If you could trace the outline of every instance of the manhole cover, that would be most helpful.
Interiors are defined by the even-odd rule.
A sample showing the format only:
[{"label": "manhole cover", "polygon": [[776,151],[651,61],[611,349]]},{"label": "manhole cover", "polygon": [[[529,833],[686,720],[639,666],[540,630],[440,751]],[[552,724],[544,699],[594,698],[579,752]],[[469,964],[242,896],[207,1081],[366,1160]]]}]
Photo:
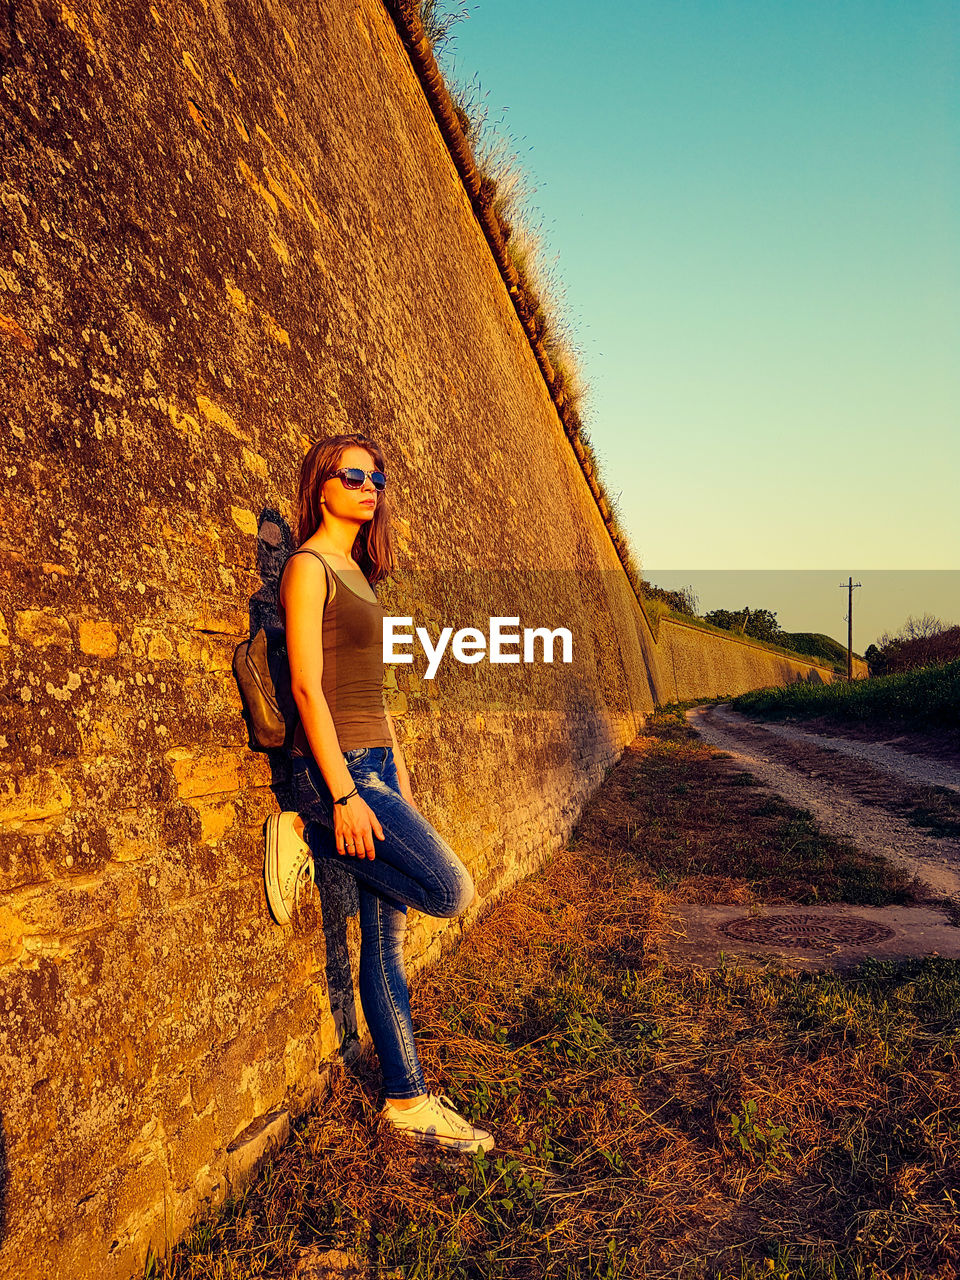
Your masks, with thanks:
[{"label": "manhole cover", "polygon": [[857,917],[797,914],[791,915],[748,917],[730,921],[719,926],[720,932],[739,941],[787,947],[812,948],[823,946],[861,946],[886,940],[894,936],[894,931],[886,926]]}]

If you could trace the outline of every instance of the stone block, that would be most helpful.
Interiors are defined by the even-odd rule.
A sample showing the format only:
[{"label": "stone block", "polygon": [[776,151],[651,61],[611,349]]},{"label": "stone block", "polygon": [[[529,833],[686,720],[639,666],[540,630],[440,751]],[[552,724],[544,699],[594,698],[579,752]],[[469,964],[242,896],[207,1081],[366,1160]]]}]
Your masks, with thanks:
[{"label": "stone block", "polygon": [[81,651],[92,656],[111,658],[117,655],[119,642],[117,634],[112,624],[104,620],[82,619],[77,623],[79,644]]},{"label": "stone block", "polygon": [[126,1173],[122,1180],[115,1201],[110,1205],[118,1233],[125,1233],[132,1219],[155,1216],[158,1205],[162,1208],[166,1179],[162,1166],[156,1158],[148,1158]]},{"label": "stone block", "polygon": [[215,1111],[221,1143],[233,1141],[236,1135],[254,1121],[256,1112],[252,1097],[248,1091],[240,1091],[238,1086],[239,1076],[231,1074],[216,1081],[214,1087]]},{"label": "stone block", "polygon": [[340,1037],[336,1019],[329,1011],[321,1015],[318,1029],[318,1050],[321,1058],[325,1058],[335,1053],[339,1045]]},{"label": "stone block", "polygon": [[235,506],[231,506],[231,517],[239,530],[244,533],[256,537],[258,529],[258,523],[256,515],[248,509]]},{"label": "stone block", "polygon": [[282,1110],[257,1118],[227,1147],[225,1170],[231,1189],[234,1193],[246,1186],[255,1178],[259,1170],[272,1153],[288,1140],[290,1129],[290,1112]]},{"label": "stone block", "polygon": [[7,775],[0,783],[0,824],[8,825],[15,830],[27,824],[43,822],[60,817],[68,811],[72,802],[71,790],[61,776],[52,767],[28,773]]},{"label": "stone block", "polygon": [[24,922],[7,906],[0,906],[0,967],[18,958],[23,950]]},{"label": "stone block", "polygon": [[135,658],[152,662],[167,661],[175,655],[175,646],[169,635],[163,630],[151,627],[134,626],[131,636],[131,650]]},{"label": "stone block", "polygon": [[200,754],[184,748],[177,748],[166,753],[165,758],[171,766],[177,787],[177,797],[183,801],[212,795],[237,794],[240,784],[238,753],[227,751],[213,751]]},{"label": "stone block", "polygon": [[201,827],[201,839],[204,844],[215,844],[221,839],[229,828],[233,826],[236,816],[235,806],[229,802],[220,804],[207,802],[204,798],[198,798],[193,806],[199,812]]},{"label": "stone block", "polygon": [[169,1140],[168,1149],[169,1167],[175,1188],[179,1191],[194,1185],[198,1171],[211,1164],[216,1151],[217,1129],[213,1115],[209,1113],[195,1119]]},{"label": "stone block", "polygon": [[174,646],[169,637],[161,632],[155,632],[150,638],[147,647],[147,657],[150,662],[166,661],[174,656]]},{"label": "stone block", "polygon": [[288,1106],[291,1116],[295,1118],[318,1106],[330,1091],[332,1069],[328,1062],[322,1069],[305,1070],[301,1067],[292,1080]]},{"label": "stone block", "polygon": [[248,634],[249,628],[246,614],[234,609],[223,607],[215,609],[209,605],[200,605],[193,614],[189,622],[190,627],[196,632],[240,638]]},{"label": "stone block", "polygon": [[72,640],[69,624],[65,618],[40,610],[23,610],[15,613],[16,633],[20,639],[37,648],[44,648],[51,645],[71,646]]}]

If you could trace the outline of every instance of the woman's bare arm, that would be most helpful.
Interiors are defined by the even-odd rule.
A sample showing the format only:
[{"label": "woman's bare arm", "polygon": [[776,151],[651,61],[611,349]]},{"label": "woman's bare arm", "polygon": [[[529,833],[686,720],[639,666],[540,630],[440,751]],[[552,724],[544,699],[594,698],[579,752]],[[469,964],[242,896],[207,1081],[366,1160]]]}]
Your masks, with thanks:
[{"label": "woman's bare arm", "polygon": [[[322,690],[323,655],[322,650],[322,616],[327,587],[322,564],[313,557],[299,556],[290,562],[281,582],[280,601],[284,609],[286,641],[291,677],[291,690],[311,752],[334,799],[353,791],[355,784],[344,759],[330,709]],[[334,826],[338,852],[374,857],[373,832],[381,841],[384,837],[379,821],[361,796],[355,795],[344,805],[334,805]]]}]

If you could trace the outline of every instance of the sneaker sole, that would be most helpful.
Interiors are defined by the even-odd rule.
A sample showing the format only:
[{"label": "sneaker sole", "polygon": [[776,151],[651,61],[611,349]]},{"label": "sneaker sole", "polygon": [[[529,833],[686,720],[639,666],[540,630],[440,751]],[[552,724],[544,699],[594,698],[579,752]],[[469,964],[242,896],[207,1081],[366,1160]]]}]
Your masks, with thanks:
[{"label": "sneaker sole", "polygon": [[264,824],[265,855],[264,860],[264,878],[267,902],[270,913],[275,923],[281,927],[290,925],[292,921],[290,914],[284,907],[279,884],[279,822],[272,814]]},{"label": "sneaker sole", "polygon": [[446,1138],[407,1129],[401,1129],[391,1126],[399,1136],[422,1145],[429,1145],[463,1154],[475,1153],[481,1150],[488,1151],[494,1149],[495,1141],[492,1135],[484,1139],[477,1140]]}]

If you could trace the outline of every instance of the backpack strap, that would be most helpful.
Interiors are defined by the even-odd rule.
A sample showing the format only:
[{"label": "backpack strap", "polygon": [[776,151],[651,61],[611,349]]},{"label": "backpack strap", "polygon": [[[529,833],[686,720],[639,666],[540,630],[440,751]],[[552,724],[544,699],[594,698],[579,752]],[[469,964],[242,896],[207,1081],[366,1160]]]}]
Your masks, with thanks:
[{"label": "backpack strap", "polygon": [[[327,593],[324,601],[323,614],[325,614],[326,606],[332,597],[331,588],[331,579],[333,572],[321,555],[309,548],[304,547],[293,552],[287,559],[284,564],[277,590],[277,597],[279,602],[280,585],[287,566],[296,555],[303,554],[310,554],[319,560],[323,566],[327,584]],[[290,748],[292,756],[297,757],[308,756],[310,753],[302,723],[298,715]]]}]

